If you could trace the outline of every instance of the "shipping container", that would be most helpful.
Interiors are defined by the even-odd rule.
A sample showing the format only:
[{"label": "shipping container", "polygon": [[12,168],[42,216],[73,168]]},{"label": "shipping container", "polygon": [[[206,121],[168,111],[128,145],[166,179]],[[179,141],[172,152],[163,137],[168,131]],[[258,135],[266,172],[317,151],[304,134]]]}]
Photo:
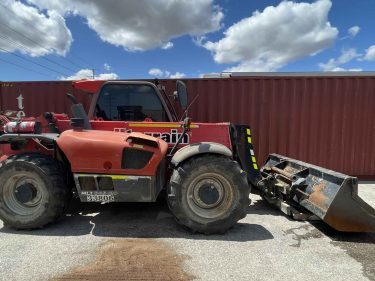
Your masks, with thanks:
[{"label": "shipping container", "polygon": [[71,102],[66,98],[66,93],[74,93],[79,101],[84,104],[84,106],[88,108],[91,102],[92,94],[84,93],[84,92],[73,89],[71,81],[43,81],[41,82],[2,82],[0,90],[0,111],[9,110],[18,111],[18,116],[38,116],[47,111],[70,114],[70,110]]},{"label": "shipping container", "polygon": [[[190,101],[199,96],[189,109],[189,114],[195,121],[208,122],[216,122],[229,121],[234,123],[250,125],[259,162],[264,162],[268,154],[274,152],[344,173],[357,176],[364,179],[375,179],[375,74],[333,74],[329,75],[301,74],[260,74],[249,76],[234,75],[228,78],[183,79],[188,87]],[[35,116],[47,111],[70,113],[70,101],[64,96],[68,92],[74,93],[87,109],[93,95],[73,90],[70,81],[59,81],[57,82],[2,82],[0,96],[0,110],[17,110],[28,116]],[[161,84],[166,86],[167,93],[172,94],[175,89],[175,80],[160,80]]]}]

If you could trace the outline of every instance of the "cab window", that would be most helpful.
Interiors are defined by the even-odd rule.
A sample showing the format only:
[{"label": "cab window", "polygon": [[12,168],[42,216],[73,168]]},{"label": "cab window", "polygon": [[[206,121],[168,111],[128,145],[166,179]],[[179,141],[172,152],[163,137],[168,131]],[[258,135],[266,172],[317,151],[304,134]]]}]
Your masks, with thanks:
[{"label": "cab window", "polygon": [[110,84],[108,85],[104,85],[99,96],[95,111],[96,117],[111,121],[141,121],[148,120],[158,122],[168,121],[166,113],[158,96],[154,88],[149,85],[135,84]]}]

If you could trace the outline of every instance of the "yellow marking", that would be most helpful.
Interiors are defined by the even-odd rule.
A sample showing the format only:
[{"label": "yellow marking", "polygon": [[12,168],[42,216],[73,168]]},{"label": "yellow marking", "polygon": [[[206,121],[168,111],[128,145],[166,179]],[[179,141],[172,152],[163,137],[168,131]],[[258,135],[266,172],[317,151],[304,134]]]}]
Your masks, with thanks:
[{"label": "yellow marking", "polygon": [[249,127],[246,131],[248,136],[252,135],[251,134]]},{"label": "yellow marking", "polygon": [[247,139],[249,144],[250,142],[251,144],[251,137],[249,137]]},{"label": "yellow marking", "polygon": [[[129,127],[144,127],[161,128],[181,128],[181,125],[179,124],[172,124],[168,123],[162,124],[157,124],[145,122],[146,123],[133,123],[129,124]],[[191,124],[190,127],[193,128],[199,128],[199,125],[193,124]]]},{"label": "yellow marking", "polygon": [[252,157],[252,162],[255,163],[256,163],[256,159],[253,155]]},{"label": "yellow marking", "polygon": [[128,178],[128,176],[122,175],[109,175],[112,179],[113,180],[123,180]]},{"label": "yellow marking", "polygon": [[133,144],[134,149],[135,148],[139,148],[143,149],[144,146],[142,145],[137,144]]},{"label": "yellow marking", "polygon": [[106,177],[111,177],[111,178],[116,180],[125,179],[129,178],[129,176],[123,175],[114,175],[102,174],[104,175],[100,174],[75,174],[79,177],[91,177],[95,176]]},{"label": "yellow marking", "polygon": [[258,168],[257,164],[254,163],[253,166],[255,170],[258,170]]}]

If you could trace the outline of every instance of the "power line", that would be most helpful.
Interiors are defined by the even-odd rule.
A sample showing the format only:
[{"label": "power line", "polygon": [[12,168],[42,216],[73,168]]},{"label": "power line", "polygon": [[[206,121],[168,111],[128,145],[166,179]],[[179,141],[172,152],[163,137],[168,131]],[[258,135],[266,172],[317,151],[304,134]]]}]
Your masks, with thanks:
[{"label": "power line", "polygon": [[[9,29],[18,34],[22,36],[35,44],[36,44],[47,51],[50,52],[50,50],[46,48],[46,47],[42,45],[38,42],[30,38],[19,31],[16,30],[11,27],[5,23],[1,22],[3,23],[0,22],[1,25],[5,26]],[[72,64],[79,68],[87,68],[83,66],[75,63],[75,62],[67,58],[63,58]],[[13,12],[10,8],[5,5],[0,3],[1,7],[2,6],[11,12]],[[81,57],[80,60],[85,61]],[[77,56],[76,56],[77,58],[79,57]]]},{"label": "power line", "polygon": [[41,75],[56,78],[48,74],[37,71],[33,69],[28,68],[22,65],[17,64],[3,59],[1,58],[0,57],[0,61],[2,61],[9,64],[16,66],[22,69],[30,71]]},{"label": "power line", "polygon": [[4,49],[0,47],[0,51],[1,50],[12,55],[34,64],[49,70],[53,72],[57,73],[64,76],[70,76],[66,74],[41,64],[37,62],[35,62],[27,58],[12,52],[8,50]]},{"label": "power line", "polygon": [[[37,45],[45,50],[49,53],[51,51],[45,47],[38,42],[28,37],[22,33],[12,28],[8,25],[2,22],[0,22],[0,25],[2,25],[6,27],[10,30],[29,40],[31,42]],[[79,65],[67,58],[63,58],[66,60],[76,67],[79,69],[84,68],[83,66]],[[4,6],[1,4],[0,4],[0,5]]]},{"label": "power line", "polygon": [[[18,48],[23,48],[31,52],[31,49],[23,44],[15,41],[8,37],[9,36],[4,35],[0,35],[0,38],[4,38],[7,42],[12,44]],[[43,59],[49,62],[59,66],[74,73],[76,72],[76,71],[61,64],[50,59],[45,57],[41,57],[41,59]]]},{"label": "power line", "polygon": [[91,63],[90,63],[86,60],[81,57],[78,56],[71,52],[70,54],[73,58],[74,57],[84,63],[85,63],[86,67],[81,67],[84,68],[90,68],[92,67]]}]

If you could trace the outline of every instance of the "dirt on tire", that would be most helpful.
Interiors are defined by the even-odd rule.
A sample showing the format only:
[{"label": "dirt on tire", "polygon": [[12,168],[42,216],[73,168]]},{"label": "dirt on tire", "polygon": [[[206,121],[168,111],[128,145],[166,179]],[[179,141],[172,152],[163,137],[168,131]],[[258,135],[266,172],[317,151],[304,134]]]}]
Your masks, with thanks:
[{"label": "dirt on tire", "polygon": [[84,280],[90,281],[115,280],[125,280],[129,281],[138,280],[157,280],[180,281],[186,281],[195,279],[194,277],[183,270],[182,263],[186,258],[175,253],[169,246],[162,242],[152,239],[118,239],[105,242],[99,249],[96,260],[86,265],[75,268],[69,272],[51,279],[51,281]]}]

